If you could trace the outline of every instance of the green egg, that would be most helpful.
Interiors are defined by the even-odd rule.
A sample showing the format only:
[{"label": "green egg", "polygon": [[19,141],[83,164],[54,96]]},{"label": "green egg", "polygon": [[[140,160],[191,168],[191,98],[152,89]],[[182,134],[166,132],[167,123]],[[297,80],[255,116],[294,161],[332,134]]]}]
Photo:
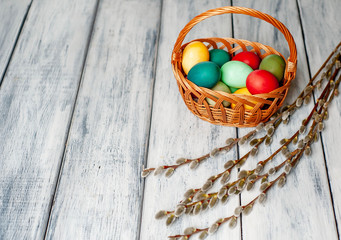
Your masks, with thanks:
[{"label": "green egg", "polygon": [[230,57],[229,53],[224,50],[220,49],[213,49],[209,51],[210,61],[211,61],[215,63],[220,67],[227,62],[230,61]]},{"label": "green egg", "polygon": [[251,67],[243,62],[237,61],[230,61],[226,63],[221,67],[222,77],[222,81],[227,85],[234,88],[241,88],[246,87],[246,80],[247,76],[254,70]]},{"label": "green egg", "polygon": [[276,77],[279,82],[283,79],[286,64],[284,60],[281,56],[274,54],[272,54],[267,56],[263,59],[262,60],[258,69],[265,70],[271,73]]},{"label": "green egg", "polygon": [[216,85],[216,84],[219,80],[221,76],[220,77],[221,74],[219,66],[215,63],[214,62],[204,61],[206,62],[201,62],[193,66],[189,72],[187,78],[198,86],[202,87],[211,88]]},{"label": "green egg", "polygon": [[239,88],[230,87],[229,85],[229,87],[231,91],[231,93],[233,93],[239,89]]},{"label": "green egg", "polygon": [[[228,93],[232,93],[231,92],[228,86],[223,83],[224,82],[218,81],[216,85],[211,89],[215,91],[220,91]],[[209,105],[215,105],[216,101],[213,100],[209,98],[206,98],[206,102],[207,101]],[[228,107],[230,104],[230,102],[224,101],[222,103],[224,107]]]}]

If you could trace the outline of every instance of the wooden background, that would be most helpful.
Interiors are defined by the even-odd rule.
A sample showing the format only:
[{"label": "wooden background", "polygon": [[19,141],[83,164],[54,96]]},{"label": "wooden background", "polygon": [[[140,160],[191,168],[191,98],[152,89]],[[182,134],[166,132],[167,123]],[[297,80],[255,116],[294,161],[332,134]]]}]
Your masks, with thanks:
[{"label": "wooden background", "polygon": [[[235,147],[232,151],[203,163],[195,172],[182,167],[171,179],[151,176],[145,180],[139,176],[144,165],[150,167],[174,162],[178,157],[197,157],[224,143],[226,138],[244,135],[248,130],[212,125],[197,118],[187,109],[180,96],[170,65],[171,52],[179,32],[190,19],[206,10],[227,5],[251,7],[269,14],[283,22],[292,33],[298,49],[298,71],[287,99],[288,104],[296,97],[341,39],[340,13],[341,4],[340,0],[267,0],[261,1],[243,0],[214,1],[208,0],[58,0],[0,0],[0,239],[166,239],[169,234],[181,233],[187,226],[206,227],[219,218],[230,215],[236,206],[249,200],[252,194],[243,194],[230,200],[227,205],[217,207],[198,216],[185,216],[170,227],[154,219],[155,212],[162,209],[172,209],[188,188],[200,187],[208,177],[223,169],[223,163],[248,151],[246,146]],[[284,188],[271,190],[265,207],[257,206],[249,216],[242,217],[235,230],[223,227],[209,239],[339,239],[341,216],[341,163],[340,159],[341,125],[341,97],[331,105],[330,116],[320,142],[313,144],[313,156],[305,157],[290,176]],[[265,43],[288,56],[288,49],[284,37],[269,24],[250,17],[237,15],[223,15],[203,21],[189,33],[185,42],[200,37],[232,37]],[[258,156],[246,165],[246,169],[278,147],[280,139],[297,129],[306,112],[312,107],[312,103],[296,114],[289,125],[282,128],[276,133],[273,146],[269,149],[262,148]]]}]

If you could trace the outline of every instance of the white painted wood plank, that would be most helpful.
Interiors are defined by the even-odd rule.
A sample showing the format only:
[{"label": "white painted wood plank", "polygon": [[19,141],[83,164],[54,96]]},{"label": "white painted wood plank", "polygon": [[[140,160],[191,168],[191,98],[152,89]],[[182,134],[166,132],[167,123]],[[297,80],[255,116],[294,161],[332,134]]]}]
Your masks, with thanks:
[{"label": "white painted wood plank", "polygon": [[1,0],[0,3],[0,83],[1,85],[2,78],[9,60],[17,38],[20,29],[24,18],[28,10],[31,0]]},{"label": "white painted wood plank", "polygon": [[0,239],[43,239],[49,214],[51,200],[53,195],[64,150],[65,141],[77,91],[94,13],[96,6],[96,1],[70,1],[66,0],[56,1],[41,0],[33,2],[23,30],[0,91],[0,134],[1,138],[0,149]]},{"label": "white painted wood plank", "polygon": [[138,239],[139,230],[140,211],[142,202],[143,184],[140,176],[145,156],[149,129],[156,53],[159,30],[161,4],[160,0],[134,1],[120,1],[102,0],[100,4],[84,73],[69,137],[65,160],[54,205],[52,211],[47,235],[47,239]]},{"label": "white painted wood plank", "polygon": [[[268,194],[268,199],[264,207],[255,204],[254,211],[248,216],[243,217],[243,239],[337,239],[332,206],[325,169],[321,144],[317,143],[312,146],[313,153],[312,157],[303,157],[296,169],[288,176],[287,183],[282,189],[275,187]],[[285,24],[291,32],[296,42],[298,53],[298,69],[296,78],[293,83],[286,102],[291,103],[303,89],[309,79],[308,72],[296,1],[265,1],[260,5],[251,1],[233,1],[233,4],[254,8],[274,16]],[[288,57],[288,47],[284,38],[278,30],[277,33],[270,24],[248,17],[241,17],[235,16],[234,21],[235,36],[263,43],[272,46]],[[275,136],[271,148],[267,148],[262,145],[256,158],[246,164],[244,169],[252,169],[258,161],[263,160],[278,148],[280,139],[288,136],[296,131],[312,106],[312,103],[296,112],[289,125],[282,125]],[[259,193],[258,186],[249,193],[242,194],[242,203],[246,204]],[[270,166],[274,166],[285,159],[279,155]],[[243,147],[239,148],[242,155],[249,147]],[[239,130],[239,134],[244,134],[246,130]]]},{"label": "white painted wood plank", "polygon": [[[341,32],[339,14],[341,11],[341,5],[340,1],[336,0],[320,2],[318,1],[311,1],[299,0],[299,5],[302,18],[304,32],[311,73],[312,75],[317,71],[324,60],[337,45],[341,40]],[[341,231],[341,178],[340,174],[341,170],[340,153],[339,143],[341,142],[340,131],[341,133],[341,117],[340,112],[341,100],[339,95],[334,101],[329,110],[329,119],[326,123],[326,129],[322,134],[326,160],[331,187],[336,217],[338,224],[339,235]]]},{"label": "white painted wood plank", "polygon": [[[230,137],[235,137],[235,128],[213,125],[198,118],[191,113],[185,105],[178,90],[171,68],[170,57],[175,42],[181,29],[195,16],[210,9],[226,5],[227,1],[192,0],[194,1],[164,0],[163,4],[161,32],[156,76],[148,158],[147,163],[148,167],[174,163],[177,158],[182,157],[195,158],[207,153],[215,147],[224,145],[225,140]],[[176,221],[170,227],[166,227],[165,220],[157,220],[153,217],[161,209],[172,210],[183,197],[184,192],[188,189],[201,187],[205,182],[207,178],[223,170],[223,165],[227,160],[236,158],[236,148],[230,152],[221,155],[216,158],[207,160],[196,171],[192,171],[187,167],[180,168],[170,179],[163,177],[149,176],[146,180],[141,231],[141,240],[166,239],[169,235],[182,233],[185,228],[192,226],[201,228],[209,226],[218,219],[232,214],[235,207],[239,205],[239,196],[232,198],[227,206],[219,204],[216,208],[202,213],[197,216],[184,216]],[[215,16],[202,22],[191,30],[185,42],[198,38],[211,37],[232,37],[231,15]],[[227,235],[232,239],[240,239],[240,228],[239,223],[237,228],[233,230],[226,226],[222,227],[217,235],[217,239],[225,239]]]}]

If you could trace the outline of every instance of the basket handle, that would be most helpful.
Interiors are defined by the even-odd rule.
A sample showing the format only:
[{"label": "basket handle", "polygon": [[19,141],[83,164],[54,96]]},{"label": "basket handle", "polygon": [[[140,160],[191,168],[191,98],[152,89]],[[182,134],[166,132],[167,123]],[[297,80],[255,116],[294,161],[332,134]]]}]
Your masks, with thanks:
[{"label": "basket handle", "polygon": [[284,36],[289,45],[290,55],[287,61],[285,76],[288,79],[294,79],[296,71],[297,55],[296,45],[293,38],[291,34],[284,24],[279,21],[271,16],[254,9],[242,7],[230,6],[226,6],[224,7],[209,10],[195,17],[181,30],[174,46],[172,54],[172,60],[179,59],[179,51],[182,45],[184,39],[189,31],[198,23],[212,16],[220,15],[229,13],[240,14],[248,15],[265,21],[271,24],[279,30]]}]

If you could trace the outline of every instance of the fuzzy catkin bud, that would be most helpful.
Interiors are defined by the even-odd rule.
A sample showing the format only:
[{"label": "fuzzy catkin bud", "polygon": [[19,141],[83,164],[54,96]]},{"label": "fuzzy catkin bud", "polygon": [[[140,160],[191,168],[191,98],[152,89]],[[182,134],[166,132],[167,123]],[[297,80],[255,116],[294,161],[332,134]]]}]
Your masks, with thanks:
[{"label": "fuzzy catkin bud", "polygon": [[282,115],[282,120],[286,120],[289,116],[290,114],[288,110],[287,110],[283,112]]},{"label": "fuzzy catkin bud", "polygon": [[267,136],[270,136],[270,138],[273,134],[275,130],[274,126],[271,126],[267,131]]},{"label": "fuzzy catkin bud", "polygon": [[209,204],[209,203],[206,199],[202,204],[202,211],[206,210]]},{"label": "fuzzy catkin bud", "polygon": [[210,152],[210,156],[213,157],[214,157],[218,154],[219,150],[218,148],[215,148]]},{"label": "fuzzy catkin bud", "polygon": [[241,179],[238,183],[237,188],[240,192],[241,191],[245,188],[246,185],[246,181],[243,179]]},{"label": "fuzzy catkin bud", "polygon": [[211,225],[208,230],[208,233],[211,234],[215,233],[218,229],[219,228],[219,224],[217,223],[215,223]]},{"label": "fuzzy catkin bud", "polygon": [[190,189],[186,191],[184,195],[185,198],[187,198],[194,194],[195,192],[195,190],[194,189]]},{"label": "fuzzy catkin bud", "polygon": [[260,123],[256,126],[256,130],[257,132],[261,131],[264,127],[264,123],[262,123],[264,122]]},{"label": "fuzzy catkin bud", "polygon": [[221,202],[222,204],[226,204],[227,203],[229,199],[228,194],[226,194],[221,198]]},{"label": "fuzzy catkin bud", "polygon": [[291,163],[286,163],[284,168],[284,172],[287,174],[289,174],[292,168],[292,167]]},{"label": "fuzzy catkin bud", "polygon": [[165,170],[164,166],[159,166],[159,167],[155,169],[154,174],[155,176],[163,173]]},{"label": "fuzzy catkin bud", "polygon": [[215,207],[217,202],[218,202],[218,198],[217,195],[214,195],[211,199],[209,203],[209,207],[211,208]]},{"label": "fuzzy catkin bud", "polygon": [[175,169],[173,168],[168,168],[165,173],[166,178],[167,177],[171,177],[173,174]]},{"label": "fuzzy catkin bud", "polygon": [[227,169],[231,168],[234,164],[234,161],[232,160],[227,161],[224,165],[224,168]]},{"label": "fuzzy catkin bud", "polygon": [[258,151],[258,148],[257,147],[253,147],[251,150],[250,155],[253,156],[257,155]]},{"label": "fuzzy catkin bud", "polygon": [[308,156],[311,155],[311,150],[310,146],[307,146],[304,152],[304,154]]},{"label": "fuzzy catkin bud", "polygon": [[255,174],[253,174],[249,176],[247,180],[249,181],[247,182],[254,181],[257,177],[257,175]]},{"label": "fuzzy catkin bud", "polygon": [[188,237],[186,236],[182,236],[180,240],[188,240]]},{"label": "fuzzy catkin bud", "polygon": [[230,220],[229,223],[229,227],[232,228],[236,227],[237,223],[237,217],[233,216]]},{"label": "fuzzy catkin bud", "polygon": [[242,213],[243,209],[240,205],[239,207],[235,208],[234,213],[235,216],[237,217]]},{"label": "fuzzy catkin bud", "polygon": [[289,140],[285,138],[284,138],[280,140],[280,144],[283,145]]},{"label": "fuzzy catkin bud", "polygon": [[186,210],[186,207],[184,205],[181,205],[177,206],[177,207],[174,213],[175,216],[178,217],[184,214]]},{"label": "fuzzy catkin bud", "polygon": [[314,88],[310,85],[308,85],[304,90],[304,94],[306,95],[311,93],[313,89]]},{"label": "fuzzy catkin bud", "polygon": [[304,134],[306,130],[306,126],[305,125],[301,125],[299,129],[299,132],[300,134]]},{"label": "fuzzy catkin bud", "polygon": [[141,174],[141,177],[145,178],[146,177],[150,174],[152,170],[146,169],[144,169]]},{"label": "fuzzy catkin bud", "polygon": [[230,178],[230,172],[228,171],[226,172],[222,175],[221,181],[220,179],[221,184],[225,184]]},{"label": "fuzzy catkin bud", "polygon": [[229,138],[224,142],[228,145],[232,144],[235,140],[234,138]]},{"label": "fuzzy catkin bud", "polygon": [[244,208],[243,213],[243,214],[248,215],[252,212],[253,206],[253,204],[249,204],[251,205],[248,205]]},{"label": "fuzzy catkin bud", "polygon": [[225,187],[224,187],[220,188],[220,189],[217,196],[218,196],[219,199],[222,199],[227,192],[227,188]]},{"label": "fuzzy catkin bud", "polygon": [[167,218],[166,223],[167,227],[168,226],[172,224],[175,220],[176,218],[174,214],[172,214]]},{"label": "fuzzy catkin bud", "polygon": [[311,98],[310,94],[309,96],[308,94],[304,99],[304,104],[308,104],[310,102]]},{"label": "fuzzy catkin bud", "polygon": [[324,127],[324,126],[323,122],[319,122],[318,125],[318,130],[319,132],[323,131]]},{"label": "fuzzy catkin bud", "polygon": [[244,135],[239,141],[240,146],[241,145],[244,145],[247,141],[247,139]]},{"label": "fuzzy catkin bud", "polygon": [[269,175],[274,175],[276,172],[276,168],[272,167],[274,168],[270,168],[268,172]]},{"label": "fuzzy catkin bud", "polygon": [[193,227],[189,227],[185,229],[184,232],[185,235],[189,235],[195,232],[196,230],[197,229]]},{"label": "fuzzy catkin bud", "polygon": [[260,191],[265,191],[270,185],[270,183],[268,182],[263,182],[265,183],[261,184],[260,189]]},{"label": "fuzzy catkin bud", "polygon": [[260,204],[263,204],[266,200],[266,194],[265,193],[261,193],[258,197],[258,200]]},{"label": "fuzzy catkin bud", "polygon": [[200,202],[196,204],[194,208],[193,213],[195,215],[197,215],[201,212],[202,208],[202,203]]},{"label": "fuzzy catkin bud", "polygon": [[284,174],[278,181],[278,187],[282,188],[285,184],[286,182],[286,178]]},{"label": "fuzzy catkin bud", "polygon": [[193,170],[194,169],[196,169],[199,165],[199,161],[197,160],[192,160],[190,164],[189,163],[189,168]]},{"label": "fuzzy catkin bud", "polygon": [[255,146],[259,141],[259,139],[255,138],[256,139],[252,139],[250,142],[250,146]]},{"label": "fuzzy catkin bud", "polygon": [[293,142],[294,145],[297,144],[298,140],[298,136],[295,136],[295,137],[292,142]]},{"label": "fuzzy catkin bud", "polygon": [[298,148],[299,149],[303,149],[304,145],[304,143],[302,139],[298,141],[297,149]]},{"label": "fuzzy catkin bud", "polygon": [[176,164],[181,164],[185,163],[187,159],[183,158],[179,158],[176,160]]},{"label": "fuzzy catkin bud", "polygon": [[247,159],[245,156],[244,158],[240,159],[236,165],[237,168],[239,168],[243,166]]},{"label": "fuzzy catkin bud", "polygon": [[263,169],[263,165],[261,164],[257,164],[257,166],[255,170],[255,174],[257,174],[261,173]]},{"label": "fuzzy catkin bud", "polygon": [[210,180],[209,180],[202,186],[202,190],[205,191],[209,190],[213,185],[213,182]]},{"label": "fuzzy catkin bud", "polygon": [[246,187],[247,191],[249,191],[253,188],[254,184],[255,183],[251,181],[250,183],[249,181]]},{"label": "fuzzy catkin bud", "polygon": [[158,212],[157,212],[155,216],[155,219],[160,219],[166,216],[167,216],[167,211],[162,210]]},{"label": "fuzzy catkin bud", "polygon": [[301,107],[303,103],[303,98],[299,97],[301,98],[297,98],[296,103],[296,107]]},{"label": "fuzzy catkin bud", "polygon": [[270,145],[272,142],[272,137],[267,136],[265,140],[265,145]]},{"label": "fuzzy catkin bud", "polygon": [[241,170],[238,175],[239,180],[240,179],[244,178],[248,176],[249,172],[245,170]]},{"label": "fuzzy catkin bud", "polygon": [[231,195],[235,194],[237,191],[237,187],[235,186],[233,186],[228,189],[228,194]]},{"label": "fuzzy catkin bud", "polygon": [[199,239],[202,240],[206,239],[208,235],[208,232],[206,231],[205,231],[201,232],[201,234],[199,235]]}]

